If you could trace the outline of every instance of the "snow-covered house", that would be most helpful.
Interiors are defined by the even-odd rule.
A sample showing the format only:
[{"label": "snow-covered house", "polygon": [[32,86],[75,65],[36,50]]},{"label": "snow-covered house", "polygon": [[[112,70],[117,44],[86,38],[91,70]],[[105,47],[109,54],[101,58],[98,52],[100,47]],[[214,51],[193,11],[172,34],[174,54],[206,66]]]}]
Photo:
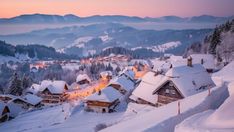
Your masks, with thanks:
[{"label": "snow-covered house", "polygon": [[104,71],[100,73],[100,78],[104,80],[108,80],[108,81],[112,79],[112,72],[110,71]]},{"label": "snow-covered house", "polygon": [[14,99],[18,97],[10,94],[0,94],[0,101],[1,101],[5,103],[9,102],[9,101]]},{"label": "snow-covered house", "polygon": [[39,97],[35,95],[29,94],[28,94],[23,97],[14,98],[14,99],[9,102],[10,103],[8,104],[13,103],[23,108],[24,109],[26,109],[38,107],[41,105],[42,98]]},{"label": "snow-covered house", "polygon": [[120,76],[126,76],[127,78],[132,80],[133,82],[135,78],[135,74],[133,70],[127,68],[121,72],[120,73],[119,77]]},{"label": "snow-covered house", "polygon": [[0,123],[3,122],[7,121],[9,119],[9,115],[10,111],[8,107],[5,103],[0,101]]},{"label": "snow-covered house", "polygon": [[192,57],[194,65],[195,64],[202,64],[209,73],[213,72],[215,68],[215,59],[213,55],[209,54],[191,54],[193,55],[189,55]]},{"label": "snow-covered house", "polygon": [[107,112],[111,112],[115,111],[115,107],[118,106],[121,101],[125,101],[126,97],[131,93],[135,86],[135,83],[128,77],[124,74],[121,75],[111,80],[108,86],[102,90],[98,92],[97,92],[90,96],[86,98],[86,110],[91,111],[100,112],[104,113]]},{"label": "snow-covered house", "polygon": [[165,75],[159,74],[155,74],[154,72],[150,72],[145,75],[142,80],[138,87],[135,89],[130,97],[130,99],[138,103],[149,104],[154,106],[158,106],[162,105],[167,104],[174,101],[185,98],[208,89],[214,87],[215,85],[205,68],[200,64],[195,64],[193,65],[191,60],[189,58],[188,65],[173,67],[167,71]]},{"label": "snow-covered house", "polygon": [[40,91],[41,87],[39,84],[34,84],[36,83],[32,84],[33,85],[29,88],[28,88],[26,92],[32,94],[36,94]]},{"label": "snow-covered house", "polygon": [[68,89],[68,84],[64,81],[53,81],[45,80],[41,82],[41,88],[39,94],[38,92],[38,96],[42,97],[43,99],[42,103],[58,103],[63,102],[67,99],[68,95],[66,92]]},{"label": "snow-covered house", "polygon": [[155,86],[163,79],[165,79],[165,76],[160,74],[157,74],[157,72],[150,71],[146,73],[141,80],[141,82],[140,83],[132,93],[130,97],[131,101],[142,104],[147,104],[149,105],[156,106],[157,100],[157,95],[154,95],[152,94],[156,88]]},{"label": "snow-covered house", "polygon": [[210,76],[206,70],[202,65],[198,64],[191,65],[188,62],[188,66],[183,66],[172,68],[165,74],[166,79],[162,79],[158,84],[156,87],[156,90],[152,93],[158,95],[157,101],[157,105],[161,105],[165,104],[181,99],[185,98],[208,89],[214,87],[215,85]]},{"label": "snow-covered house", "polygon": [[76,81],[79,85],[88,84],[92,81],[91,80],[87,74],[79,74],[76,79]]}]

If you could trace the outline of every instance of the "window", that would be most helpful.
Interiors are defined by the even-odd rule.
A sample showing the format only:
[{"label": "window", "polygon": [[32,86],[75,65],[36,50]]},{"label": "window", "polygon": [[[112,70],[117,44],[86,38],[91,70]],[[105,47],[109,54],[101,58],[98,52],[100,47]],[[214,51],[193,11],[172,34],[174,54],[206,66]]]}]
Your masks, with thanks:
[{"label": "window", "polygon": [[173,88],[171,91],[170,89],[170,93],[174,95],[176,94],[176,92]]},{"label": "window", "polygon": [[169,94],[169,89],[167,89],[166,88],[165,93]]}]

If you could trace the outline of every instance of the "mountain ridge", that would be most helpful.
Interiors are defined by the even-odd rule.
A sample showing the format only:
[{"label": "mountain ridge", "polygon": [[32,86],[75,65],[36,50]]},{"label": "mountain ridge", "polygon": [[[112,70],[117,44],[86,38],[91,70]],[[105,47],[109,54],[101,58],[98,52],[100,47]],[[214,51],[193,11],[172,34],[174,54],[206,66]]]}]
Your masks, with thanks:
[{"label": "mountain ridge", "polygon": [[154,17],[141,17],[135,16],[115,15],[96,15],[84,17],[80,17],[76,15],[72,14],[61,15],[57,15],[43,14],[36,13],[34,14],[25,14],[9,18],[0,18],[0,23],[3,24],[29,24],[50,23],[76,23],[97,22],[223,22],[228,20],[234,18],[234,14],[233,16],[224,17],[220,17],[209,15],[204,15],[189,17],[170,16]]}]

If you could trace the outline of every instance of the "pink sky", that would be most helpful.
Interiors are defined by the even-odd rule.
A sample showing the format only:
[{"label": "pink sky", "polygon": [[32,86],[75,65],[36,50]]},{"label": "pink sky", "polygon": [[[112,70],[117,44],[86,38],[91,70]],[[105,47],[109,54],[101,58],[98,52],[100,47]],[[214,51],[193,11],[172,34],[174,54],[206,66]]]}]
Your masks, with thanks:
[{"label": "pink sky", "polygon": [[122,15],[137,16],[146,17],[144,16],[156,17],[170,15],[175,15],[184,17],[191,16],[196,16],[204,14],[219,16],[229,16],[234,15],[234,10],[233,6],[234,4],[234,0],[1,0],[0,5],[0,18],[6,18],[11,17],[23,14],[31,14],[35,13],[50,14],[57,14],[61,15],[68,14],[74,14],[80,16],[103,15]]}]

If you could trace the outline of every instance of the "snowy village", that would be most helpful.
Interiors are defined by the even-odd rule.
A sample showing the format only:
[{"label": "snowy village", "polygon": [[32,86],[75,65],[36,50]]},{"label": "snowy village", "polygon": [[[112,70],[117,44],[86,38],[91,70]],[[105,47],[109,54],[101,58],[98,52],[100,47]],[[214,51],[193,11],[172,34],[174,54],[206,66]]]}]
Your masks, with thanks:
[{"label": "snowy village", "polygon": [[[57,3],[50,1],[37,1],[19,4],[18,0],[4,1],[0,8],[6,7],[4,13],[0,13],[0,132],[109,132],[206,132],[234,132],[234,16],[233,3],[227,0],[221,1],[196,1],[190,0],[184,1],[185,9],[182,4],[180,9],[176,8],[180,2],[170,0],[163,2],[157,0],[137,3],[129,0],[124,2],[116,1],[110,3],[106,0],[102,2],[95,0],[91,2],[66,1],[62,0]],[[77,13],[73,9],[76,4],[81,12]],[[139,6],[149,9],[139,11]],[[133,10],[129,15],[127,8]],[[6,9],[12,10],[11,15]],[[170,12],[168,5],[174,12]],[[210,8],[206,7],[209,2]],[[51,6],[48,9],[45,5]],[[170,7],[172,3],[175,7]]]}]

